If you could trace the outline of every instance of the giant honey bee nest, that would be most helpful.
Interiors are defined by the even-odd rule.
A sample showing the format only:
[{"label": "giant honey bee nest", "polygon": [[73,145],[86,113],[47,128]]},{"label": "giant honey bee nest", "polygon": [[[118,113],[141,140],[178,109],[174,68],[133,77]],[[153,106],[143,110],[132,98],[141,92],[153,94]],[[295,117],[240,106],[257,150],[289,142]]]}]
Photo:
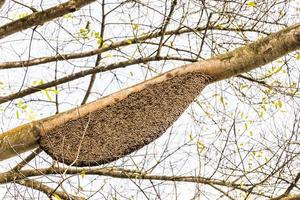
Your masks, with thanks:
[{"label": "giant honey bee nest", "polygon": [[89,166],[102,164],[111,162],[143,147],[162,135],[172,124],[186,109],[199,94],[204,87],[209,83],[209,78],[204,74],[197,72],[192,72],[177,76],[163,82],[150,85],[141,91],[130,94],[128,97],[118,102],[91,113],[79,119],[70,121],[53,129],[50,133],[41,137],[40,146],[57,161],[78,166]]}]

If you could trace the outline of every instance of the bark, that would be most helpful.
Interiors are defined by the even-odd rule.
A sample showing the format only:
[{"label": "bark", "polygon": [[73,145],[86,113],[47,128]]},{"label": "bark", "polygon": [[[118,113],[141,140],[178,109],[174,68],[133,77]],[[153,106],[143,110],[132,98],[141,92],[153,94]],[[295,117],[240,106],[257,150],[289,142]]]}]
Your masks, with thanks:
[{"label": "bark", "polygon": [[[210,83],[218,81],[232,77],[264,65],[274,60],[300,48],[300,24],[296,24],[276,33],[240,48],[212,58],[205,61],[201,61],[185,65],[170,71],[144,82],[105,97],[75,109],[47,118],[18,127],[0,135],[0,160],[6,159],[16,155],[16,154],[25,152],[39,145],[39,137],[46,135],[57,127],[62,125],[72,120],[79,119],[89,114],[101,109],[111,108],[119,102],[129,97],[130,95],[135,94],[158,84],[163,84],[169,80],[188,74],[195,73],[200,73],[210,77]],[[140,124],[136,124],[138,127]]]}]

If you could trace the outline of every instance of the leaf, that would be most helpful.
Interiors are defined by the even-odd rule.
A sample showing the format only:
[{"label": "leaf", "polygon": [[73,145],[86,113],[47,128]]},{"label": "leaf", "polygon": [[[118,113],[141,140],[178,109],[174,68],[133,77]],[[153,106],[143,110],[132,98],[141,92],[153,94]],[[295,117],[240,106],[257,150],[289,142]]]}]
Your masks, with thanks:
[{"label": "leaf", "polygon": [[23,105],[22,104],[21,109],[26,110],[28,106],[27,105]]},{"label": "leaf", "polygon": [[300,60],[300,53],[296,55],[296,59],[299,60]]},{"label": "leaf", "polygon": [[48,91],[48,89],[46,89],[44,90],[47,97],[50,102],[52,99]]},{"label": "leaf", "polygon": [[62,200],[60,196],[56,194],[54,194],[54,199],[57,200]]},{"label": "leaf", "polygon": [[281,100],[280,99],[277,103],[278,107],[281,108],[282,108],[283,104]]},{"label": "leaf", "polygon": [[20,108],[23,104],[23,100],[21,99],[19,99],[18,104],[18,105]]},{"label": "leaf", "polygon": [[16,114],[17,119],[19,119],[20,115],[18,110],[17,109]]},{"label": "leaf", "polygon": [[244,125],[245,130],[249,129],[248,128],[248,124],[246,122]]},{"label": "leaf", "polygon": [[50,91],[55,94],[56,94],[56,95],[60,93],[58,90],[54,89],[49,89],[49,91]]},{"label": "leaf", "polygon": [[275,74],[281,71],[283,68],[281,65],[280,67],[276,69],[273,73],[274,74]]},{"label": "leaf", "polygon": [[262,157],[263,153],[261,149],[259,152],[258,150],[257,157]]},{"label": "leaf", "polygon": [[133,30],[137,30],[139,26],[138,24],[134,23],[132,25]]},{"label": "leaf", "polygon": [[72,13],[69,13],[65,15],[62,17],[65,19],[72,19],[74,17]]},{"label": "leaf", "polygon": [[227,103],[226,104],[225,100],[223,96],[221,96],[220,99],[220,101],[223,105],[225,107]]},{"label": "leaf", "polygon": [[253,131],[250,131],[249,134],[251,136],[253,136]]},{"label": "leaf", "polygon": [[205,145],[199,140],[197,143],[197,147],[199,152],[202,153],[205,148]]},{"label": "leaf", "polygon": [[89,35],[90,31],[90,30],[86,28],[80,28],[79,31],[78,35],[79,33],[79,37],[80,37],[84,39],[89,39],[88,33]]},{"label": "leaf", "polygon": [[84,171],[80,171],[82,172],[80,173],[82,178],[84,178],[86,174],[85,170],[82,170]]},{"label": "leaf", "polygon": [[97,43],[98,45],[102,44],[103,40],[104,39],[100,38],[97,40]]},{"label": "leaf", "polygon": [[250,7],[255,7],[256,6],[256,2],[254,1],[251,1],[247,2],[247,5]]},{"label": "leaf", "polygon": [[190,141],[193,141],[194,138],[191,132],[189,135]]},{"label": "leaf", "polygon": [[27,12],[22,12],[24,13],[20,13],[18,16],[19,19],[26,17],[28,14]]},{"label": "leaf", "polygon": [[224,29],[225,28],[223,24],[219,24],[216,26],[220,29]]},{"label": "leaf", "polygon": [[100,35],[100,33],[98,32],[94,32],[94,36],[96,39],[101,38]]},{"label": "leaf", "polygon": [[33,121],[37,120],[37,116],[35,112],[31,110],[27,111],[26,110],[26,114],[27,120],[32,121]]}]

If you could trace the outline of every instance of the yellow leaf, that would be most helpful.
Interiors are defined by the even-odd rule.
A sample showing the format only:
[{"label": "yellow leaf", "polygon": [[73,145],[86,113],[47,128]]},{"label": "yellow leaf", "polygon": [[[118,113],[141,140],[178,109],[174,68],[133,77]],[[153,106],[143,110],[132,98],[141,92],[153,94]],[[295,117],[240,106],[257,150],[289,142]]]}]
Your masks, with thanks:
[{"label": "yellow leaf", "polygon": [[296,59],[300,60],[300,53],[296,55]]},{"label": "yellow leaf", "polygon": [[256,2],[254,1],[251,1],[247,2],[247,5],[250,7],[255,7],[256,6]]}]

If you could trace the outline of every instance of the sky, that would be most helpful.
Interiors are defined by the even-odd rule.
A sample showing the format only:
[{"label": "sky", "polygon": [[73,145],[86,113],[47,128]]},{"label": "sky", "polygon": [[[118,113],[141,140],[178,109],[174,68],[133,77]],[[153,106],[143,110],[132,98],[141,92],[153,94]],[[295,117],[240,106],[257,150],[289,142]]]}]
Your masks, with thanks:
[{"label": "sky", "polygon": [[[251,168],[269,158],[267,146],[277,148],[278,144],[271,145],[273,141],[288,139],[296,117],[299,100],[292,100],[288,97],[276,96],[272,97],[273,102],[265,106],[269,109],[262,120],[258,118],[259,112],[263,104],[264,93],[258,87],[252,86],[243,88],[243,92],[257,104],[251,105],[236,93],[233,86],[243,83],[234,78],[228,81],[220,82],[209,86],[201,93],[199,97],[164,135],[153,143],[134,153],[106,166],[120,166],[128,168],[150,169],[162,158],[166,158],[154,169],[153,174],[207,175],[214,173],[215,162],[219,157],[228,133],[232,134],[230,127],[234,121],[232,116],[236,116],[238,122],[236,128],[239,134],[235,136],[237,145],[245,151],[228,155],[227,162],[221,163],[229,168],[231,159],[235,163],[242,157],[247,158],[247,167]],[[58,52],[73,52],[94,49],[97,45],[95,38],[85,39],[80,37],[80,30],[90,21],[91,31],[99,31],[98,23],[101,17],[99,3],[95,3],[71,15],[63,17],[37,28],[34,33],[31,29],[10,36],[0,41],[0,62],[27,59],[48,55],[54,55]],[[41,65],[35,67],[0,71],[1,82],[0,95],[4,96],[41,82],[46,82],[55,78],[55,70],[59,77],[93,67],[95,57],[81,59]],[[93,92],[89,102],[143,81],[171,69],[178,67],[185,63],[173,62],[159,62],[144,66],[134,66],[103,73],[97,75]],[[54,102],[55,97],[54,93],[42,91],[24,98],[0,105],[1,115],[0,127],[3,132],[22,124],[53,115],[56,111]],[[108,44],[111,40],[120,40],[133,35],[132,24],[139,24],[138,34],[154,29],[149,24],[155,26],[160,24],[162,17],[157,11],[149,9],[145,11],[136,9],[132,11],[133,3],[114,12],[107,19],[108,26],[105,36]],[[104,199],[103,194],[108,195],[108,199],[114,198],[108,194],[115,194],[120,199],[127,199],[132,196],[136,199],[144,199],[143,193],[138,192],[135,184],[129,180],[122,180],[103,177],[91,178],[71,178],[65,185],[68,189],[70,181],[74,185],[79,184],[88,191],[81,193],[88,196],[95,192],[94,200],[99,197]],[[60,112],[79,106],[85,93],[89,77],[85,77],[58,87],[60,104],[58,108]],[[119,51],[105,53],[101,65],[107,64],[148,54],[156,48],[150,45],[141,45],[139,49],[135,47],[129,47]],[[161,195],[167,199],[174,199],[176,194],[181,199],[188,199],[199,189],[197,185],[191,184],[179,184],[175,186],[171,183],[156,182],[161,190]],[[29,14],[30,10],[8,1],[0,11],[0,25]],[[216,32],[211,36],[215,43],[230,43],[227,50],[240,46],[242,42],[241,36],[227,34],[223,37],[221,33]],[[196,52],[202,39],[194,36],[182,36],[175,39],[177,47],[184,47]],[[282,21],[292,24],[299,21],[300,9],[300,1],[290,1],[287,17]],[[26,4],[32,4],[39,9],[54,6],[58,1],[22,1]],[[289,73],[285,69],[274,77],[287,83],[291,80],[297,80],[299,73],[286,77],[282,75]],[[31,166],[46,166],[50,164],[48,155],[42,154]],[[14,158],[0,165],[1,172],[10,169],[21,158]],[[254,71],[260,73],[269,70],[273,71],[282,65],[282,59],[279,60],[261,70]],[[137,181],[147,194],[155,196],[155,192],[150,187],[147,181],[142,182]],[[185,21],[186,25],[195,24],[200,13],[191,6],[196,11]],[[180,8],[174,16],[174,22],[169,28],[175,28],[180,20]],[[252,41],[262,36],[256,33],[248,33],[243,36]],[[295,59],[287,57],[294,73],[299,65]],[[163,8],[159,1],[149,1],[153,7],[163,12]],[[2,193],[6,199],[19,194],[14,189],[12,194]],[[277,31],[282,27],[267,25],[268,30]],[[210,51],[205,49],[202,57],[208,59],[211,55]],[[200,186],[202,190],[213,196],[213,190]],[[237,148],[232,140],[228,148],[233,152]],[[2,187],[3,192],[16,186],[9,184]],[[199,155],[198,148],[199,144],[203,144],[203,151]],[[254,12],[250,8],[242,11],[246,14]],[[24,104],[28,105],[26,111],[19,107]],[[247,154],[249,150],[257,153],[253,156]],[[21,194],[26,193],[24,188],[18,188]],[[116,4],[111,3],[106,10],[113,8]],[[173,53],[175,52],[166,50],[162,53]],[[255,178],[255,174],[250,174],[249,178]],[[217,174],[216,178],[222,177],[221,173]],[[226,47],[219,50],[226,51]],[[272,10],[277,11],[277,6]],[[281,107],[279,102],[284,102]],[[182,52],[182,56],[188,55]],[[145,151],[149,156],[145,157]],[[101,193],[95,191],[101,189]],[[289,56],[294,57],[295,53]]]}]

